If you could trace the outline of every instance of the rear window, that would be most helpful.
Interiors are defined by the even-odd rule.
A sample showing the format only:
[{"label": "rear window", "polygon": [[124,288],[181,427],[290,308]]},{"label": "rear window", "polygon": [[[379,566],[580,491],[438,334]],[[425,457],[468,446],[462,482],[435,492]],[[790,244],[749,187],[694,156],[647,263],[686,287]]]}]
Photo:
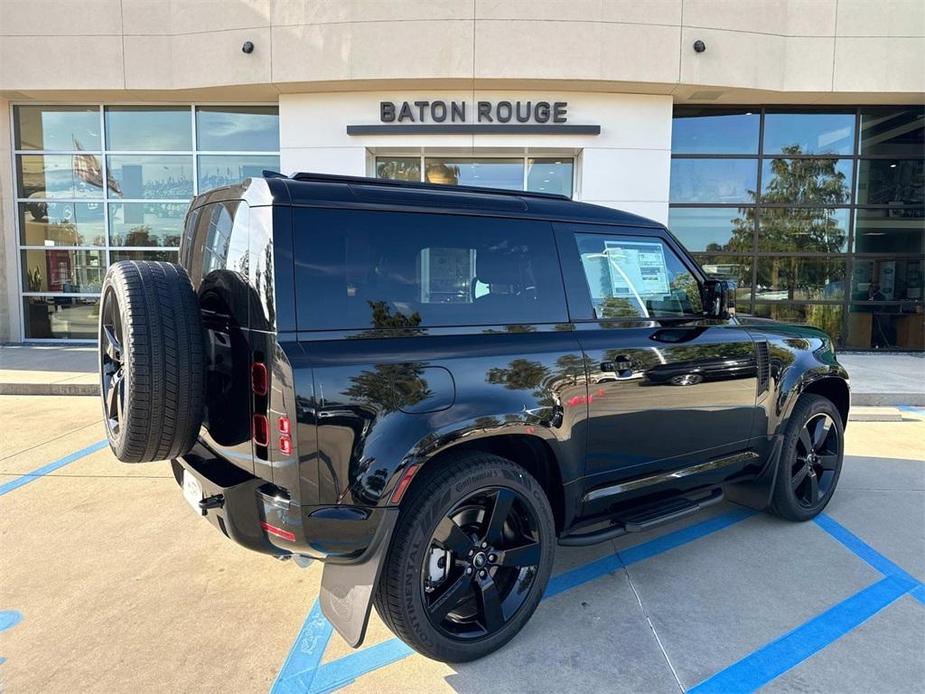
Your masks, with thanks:
[{"label": "rear window", "polygon": [[548,223],[467,216],[295,208],[294,213],[298,325],[301,330],[430,327],[567,322],[564,292],[551,227]]}]

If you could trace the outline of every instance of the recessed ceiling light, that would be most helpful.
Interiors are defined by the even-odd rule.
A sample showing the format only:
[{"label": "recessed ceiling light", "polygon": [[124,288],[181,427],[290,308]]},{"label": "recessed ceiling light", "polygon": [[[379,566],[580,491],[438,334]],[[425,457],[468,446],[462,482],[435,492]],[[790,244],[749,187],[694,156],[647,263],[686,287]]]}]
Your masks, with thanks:
[{"label": "recessed ceiling light", "polygon": [[895,163],[891,163],[889,166],[889,168],[896,168],[897,166],[897,164]]}]

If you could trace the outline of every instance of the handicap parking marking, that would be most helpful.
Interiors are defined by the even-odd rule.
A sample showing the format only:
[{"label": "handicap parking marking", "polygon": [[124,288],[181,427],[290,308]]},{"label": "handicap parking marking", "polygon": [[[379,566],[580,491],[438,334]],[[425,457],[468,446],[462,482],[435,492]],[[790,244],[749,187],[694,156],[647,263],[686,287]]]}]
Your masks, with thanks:
[{"label": "handicap parking marking", "polygon": [[[398,638],[392,638],[320,666],[318,664],[332,634],[330,624],[322,617],[317,599],[271,690],[271,694],[280,694],[297,691],[319,694],[336,690],[373,671],[402,660],[415,652]],[[620,570],[630,565],[658,555],[722,530],[755,515],[755,511],[737,508],[696,524],[688,526],[649,541],[619,551],[553,577],[543,597],[544,601],[584,584]],[[304,652],[302,636],[307,627],[310,635],[307,642],[311,647],[308,652]],[[328,627],[322,632],[313,617],[317,613]],[[323,633],[326,638],[313,638]]]},{"label": "handicap parking marking", "polygon": [[915,588],[916,584],[905,577],[890,575],[832,607],[828,610],[707,679],[689,690],[689,694],[730,694],[754,692],[828,646]]},{"label": "handicap parking marking", "polygon": [[[20,612],[13,610],[0,611],[0,632],[3,632],[14,627],[22,621],[23,617]],[[0,656],[0,665],[4,664],[7,661],[5,657]]]},{"label": "handicap parking marking", "polygon": [[42,477],[108,446],[108,441],[104,439],[36,469],[28,473],[23,474],[6,483],[0,485],[0,497]]}]

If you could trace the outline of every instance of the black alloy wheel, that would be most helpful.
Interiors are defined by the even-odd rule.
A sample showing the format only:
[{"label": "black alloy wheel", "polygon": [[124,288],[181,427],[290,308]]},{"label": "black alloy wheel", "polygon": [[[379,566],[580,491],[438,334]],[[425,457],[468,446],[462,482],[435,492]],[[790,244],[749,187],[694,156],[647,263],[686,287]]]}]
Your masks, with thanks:
[{"label": "black alloy wheel", "polygon": [[119,439],[124,410],[127,367],[123,354],[123,329],[119,303],[114,288],[110,286],[106,290],[102,299],[99,350],[101,386],[107,432],[110,438]]},{"label": "black alloy wheel", "polygon": [[841,472],[844,450],[844,430],[841,413],[831,400],[816,394],[805,394],[800,397],[788,419],[782,443],[776,482],[772,493],[770,510],[785,519],[796,521],[806,521],[812,519],[824,509],[834,494]]},{"label": "black alloy wheel", "polygon": [[792,465],[790,482],[795,496],[801,506],[812,508],[828,495],[835,477],[840,451],[840,434],[831,416],[821,412],[810,417],[801,428],[797,442],[797,451]]},{"label": "black alloy wheel", "polygon": [[421,579],[426,613],[432,625],[447,636],[459,639],[481,638],[496,633],[511,619],[524,603],[536,576],[541,554],[536,514],[517,491],[505,487],[491,487],[478,491],[455,505],[442,519],[433,533],[429,549],[424,555]]}]

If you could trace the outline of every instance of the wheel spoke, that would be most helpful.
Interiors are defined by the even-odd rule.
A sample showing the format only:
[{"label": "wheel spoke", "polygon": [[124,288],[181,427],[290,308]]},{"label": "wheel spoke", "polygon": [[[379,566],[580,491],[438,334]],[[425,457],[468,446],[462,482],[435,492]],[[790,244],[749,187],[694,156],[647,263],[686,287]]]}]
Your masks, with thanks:
[{"label": "wheel spoke", "polygon": [[814,471],[811,471],[808,476],[809,482],[809,500],[811,504],[815,504],[819,498],[819,489],[818,478]]},{"label": "wheel spoke", "polygon": [[822,469],[827,471],[831,471],[836,469],[838,456],[834,454],[824,455],[818,457],[818,462]]},{"label": "wheel spoke", "polygon": [[452,551],[458,556],[465,557],[473,545],[472,539],[454,522],[452,518],[445,517],[438,526],[434,534],[434,542],[443,548]]},{"label": "wheel spoke", "polygon": [[828,437],[832,422],[828,417],[822,416],[816,425],[812,443],[814,452],[820,450],[822,446]]},{"label": "wheel spoke", "polygon": [[457,607],[467,598],[472,597],[472,579],[470,575],[463,574],[451,584],[427,608],[432,618],[438,623],[444,619],[450,611]]},{"label": "wheel spoke", "polygon": [[124,393],[124,372],[121,368],[118,373],[118,380],[113,389],[116,393],[117,420],[121,424],[123,417]]},{"label": "wheel spoke", "polygon": [[497,545],[501,543],[503,528],[506,520],[510,512],[512,504],[514,500],[514,493],[508,489],[502,488],[497,491],[492,509],[486,525],[484,539],[490,544]]},{"label": "wheel spoke", "polygon": [[106,340],[105,351],[107,356],[113,361],[120,362],[122,353],[122,347],[120,342],[116,335],[114,327],[111,325],[104,325],[103,328],[104,336]]},{"label": "wheel spoke", "polygon": [[791,482],[792,488],[795,492],[805,479],[809,470],[809,466],[805,464],[793,475]]},{"label": "wheel spoke", "polygon": [[536,542],[531,542],[520,546],[508,549],[502,550],[496,552],[497,558],[495,563],[507,567],[517,567],[534,566],[538,564],[540,559],[540,545]]},{"label": "wheel spoke", "polygon": [[119,402],[119,394],[123,372],[119,370],[110,378],[108,386],[108,391],[106,394],[107,414],[110,419],[121,419],[120,415],[121,406]]},{"label": "wheel spoke", "polygon": [[491,576],[486,574],[486,576],[478,578],[476,594],[482,624],[488,633],[493,633],[503,625],[505,620],[501,603],[496,586]]},{"label": "wheel spoke", "polygon": [[799,440],[803,447],[804,451],[804,455],[811,453],[813,450],[812,438],[807,428],[808,424],[801,429],[800,433]]}]

